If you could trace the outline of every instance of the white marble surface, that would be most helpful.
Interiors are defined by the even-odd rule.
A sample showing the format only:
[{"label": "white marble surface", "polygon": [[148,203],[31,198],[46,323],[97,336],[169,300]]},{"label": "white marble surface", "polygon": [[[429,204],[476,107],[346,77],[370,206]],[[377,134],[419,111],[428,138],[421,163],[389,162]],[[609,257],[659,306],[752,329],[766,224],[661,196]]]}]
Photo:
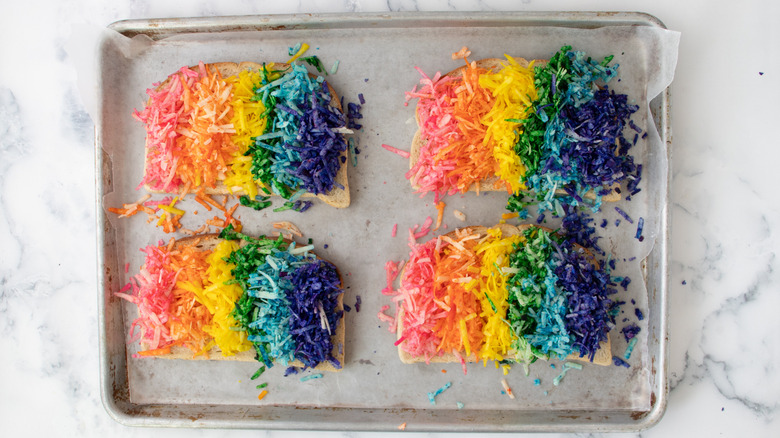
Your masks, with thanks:
[{"label": "white marble surface", "polygon": [[[633,10],[651,13],[682,34],[677,71],[672,88],[674,132],[672,174],[669,394],[667,413],[657,426],[632,436],[778,436],[780,432],[780,342],[776,336],[780,295],[776,252],[780,230],[780,209],[774,178],[780,158],[774,129],[780,120],[780,33],[777,29],[780,7],[773,1],[610,1],[416,0],[324,0],[223,2],[215,0],[184,3],[166,0],[69,0],[4,1],[0,7],[0,346],[0,436],[286,436],[370,437],[390,434],[141,429],[122,426],[110,418],[100,402],[97,335],[93,125],[76,88],[76,72],[64,47],[75,23],[103,26],[120,19],[186,16],[308,12],[358,12],[422,10]],[[444,435],[410,433],[416,437]]]}]

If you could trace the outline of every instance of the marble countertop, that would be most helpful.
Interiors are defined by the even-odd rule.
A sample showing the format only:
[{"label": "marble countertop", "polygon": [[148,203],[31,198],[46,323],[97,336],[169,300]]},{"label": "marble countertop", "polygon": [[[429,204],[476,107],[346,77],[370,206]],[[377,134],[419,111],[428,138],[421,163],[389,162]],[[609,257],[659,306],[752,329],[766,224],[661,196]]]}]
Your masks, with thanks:
[{"label": "marble countertop", "polygon": [[[174,0],[67,1],[37,0],[30,2],[5,2],[0,8],[0,167],[0,350],[5,353],[0,363],[0,436],[292,436],[365,437],[387,435],[382,433],[145,429],[121,426],[108,415],[100,401],[96,296],[94,126],[77,89],[77,73],[65,47],[76,24],[104,26],[120,19],[309,12],[352,12],[461,10],[509,11],[582,10],[582,1],[449,0],[323,0],[232,2],[206,0],[185,6]],[[780,325],[774,311],[780,307],[777,252],[780,211],[772,180],[780,155],[772,128],[780,119],[780,66],[778,21],[780,6],[768,0],[708,1],[588,1],[587,10],[642,11],[659,17],[667,27],[682,34],[672,94],[673,158],[671,169],[671,221],[669,313],[669,398],[665,417],[650,430],[624,436],[767,436],[780,434],[780,344],[774,336]],[[409,433],[417,437],[446,435]]]}]

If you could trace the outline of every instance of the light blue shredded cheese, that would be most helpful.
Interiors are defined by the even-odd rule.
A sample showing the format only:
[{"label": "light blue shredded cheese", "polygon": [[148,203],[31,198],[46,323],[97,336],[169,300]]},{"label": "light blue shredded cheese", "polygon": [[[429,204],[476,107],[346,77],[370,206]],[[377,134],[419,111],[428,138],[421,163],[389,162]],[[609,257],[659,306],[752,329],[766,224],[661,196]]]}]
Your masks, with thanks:
[{"label": "light blue shredded cheese", "polygon": [[628,360],[630,357],[635,346],[637,342],[637,337],[632,337],[627,346],[626,350],[624,354],[624,359]]},{"label": "light blue shredded cheese", "polygon": [[446,390],[451,387],[451,382],[447,382],[445,385],[438,389],[434,392],[431,392],[427,393],[429,401],[432,405],[436,405],[435,398],[437,396]]},{"label": "light blue shredded cheese", "polygon": [[315,374],[314,374],[302,377],[299,379],[302,383],[303,382],[314,379],[318,379],[323,377],[323,374],[319,373]]}]

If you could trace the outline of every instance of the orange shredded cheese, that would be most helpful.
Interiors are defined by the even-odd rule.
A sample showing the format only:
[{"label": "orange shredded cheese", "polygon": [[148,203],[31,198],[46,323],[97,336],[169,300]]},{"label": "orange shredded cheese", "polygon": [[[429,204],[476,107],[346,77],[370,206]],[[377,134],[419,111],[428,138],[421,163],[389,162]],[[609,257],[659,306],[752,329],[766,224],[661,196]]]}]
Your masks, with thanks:
[{"label": "orange shredded cheese", "polygon": [[211,208],[208,207],[206,203],[210,204],[220,210],[224,212],[226,211],[225,207],[221,204],[208,195],[200,195],[196,196],[196,200],[203,205],[211,212]]},{"label": "orange shredded cheese", "polygon": [[494,73],[467,60],[470,53],[466,47],[453,54],[453,59],[463,58],[467,65],[456,74],[442,77],[438,72],[432,79],[418,69],[422,76],[420,89],[415,88],[406,94],[407,100],[418,97],[417,116],[423,141],[416,164],[405,175],[420,193],[434,192],[437,202],[441,196],[466,191],[473,187],[479,192],[481,182],[498,176],[493,188],[504,188],[512,194],[526,187],[522,184],[525,169],[514,149],[522,129],[521,123],[536,96],[534,84],[533,63],[524,68],[510,55],[500,71]]},{"label": "orange shredded cheese", "polygon": [[444,211],[446,205],[443,201],[439,201],[436,206],[436,207],[438,211],[437,215],[436,224],[433,230],[434,231],[438,230],[441,225],[443,217]]},{"label": "orange shredded cheese", "polygon": [[419,159],[406,175],[421,192],[434,191],[437,197],[446,193],[465,192],[473,185],[493,175],[498,167],[493,156],[492,144],[485,141],[486,126],[480,121],[491,109],[493,99],[490,93],[479,84],[479,76],[485,74],[489,71],[469,62],[462,70],[462,76],[456,78],[449,76],[431,79],[424,77],[425,87],[411,96],[419,97],[418,114],[422,136],[427,141],[420,151]]},{"label": "orange shredded cheese", "polygon": [[481,306],[478,298],[464,287],[479,270],[480,263],[473,249],[477,243],[477,235],[467,228],[457,232],[454,240],[444,235],[420,245],[412,243],[412,255],[401,279],[399,298],[403,299],[403,327],[401,348],[414,356],[422,356],[428,359],[438,354],[465,352],[467,356],[479,351],[483,342],[482,319],[478,317]]},{"label": "orange shredded cheese", "polygon": [[277,229],[281,229],[289,231],[294,235],[298,237],[302,237],[303,235],[299,228],[294,224],[288,221],[281,221],[272,223],[273,228]]},{"label": "orange shredded cheese", "polygon": [[205,331],[205,327],[211,323],[211,313],[205,305],[198,298],[208,280],[206,273],[208,266],[207,257],[211,251],[201,250],[192,245],[186,245],[170,253],[171,268],[177,272],[177,281],[172,291],[173,299],[170,309],[169,329],[172,337],[178,344],[188,347],[197,355],[206,353],[214,345],[210,335]]},{"label": "orange shredded cheese", "polygon": [[173,154],[177,162],[177,173],[184,184],[189,183],[197,192],[202,192],[207,188],[215,188],[218,180],[224,180],[224,176],[227,171],[227,164],[238,151],[238,147],[232,142],[232,136],[235,132],[231,119],[234,113],[231,103],[232,84],[222,78],[218,71],[208,71],[202,62],[200,66],[200,76],[192,89],[185,92],[185,107],[191,106],[187,119],[177,129],[176,147]]},{"label": "orange shredded cheese", "polygon": [[457,163],[457,168],[449,170],[448,175],[454,177],[455,187],[461,192],[465,192],[473,185],[494,175],[497,168],[493,154],[493,146],[485,137],[487,127],[480,122],[491,109],[493,98],[489,92],[479,84],[479,76],[489,73],[487,69],[481,68],[472,63],[467,65],[463,70],[461,82],[455,89],[453,116],[457,122],[458,135],[453,135],[447,147],[439,151],[436,156],[443,160],[449,156]]},{"label": "orange shredded cheese", "polygon": [[[195,355],[205,353],[212,345],[209,335],[202,328],[210,322],[211,317],[205,306],[198,301],[191,291],[203,288],[207,251],[198,250],[194,245],[188,245],[176,250],[171,250],[176,240],[172,239],[166,244],[150,245],[142,250],[146,254],[144,266],[131,282],[132,294],[118,293],[116,295],[137,305],[138,315],[131,327],[131,341],[140,339],[144,352],[138,354],[149,356],[167,354],[172,346],[187,346]],[[137,336],[132,335],[136,328],[140,330]]]},{"label": "orange shredded cheese", "polygon": [[412,250],[409,261],[405,266],[398,291],[393,291],[388,277],[388,286],[382,291],[386,295],[391,295],[403,311],[402,320],[403,329],[397,345],[412,356],[429,358],[451,352],[465,366],[465,361],[470,357],[483,361],[501,361],[510,353],[515,336],[506,321],[508,309],[507,275],[501,270],[509,266],[510,255],[524,239],[521,235],[503,237],[499,228],[488,229],[484,237],[469,228],[456,230],[453,236],[443,235],[422,244],[409,240]]},{"label": "orange shredded cheese", "polygon": [[169,354],[171,353],[171,347],[169,346],[165,346],[167,347],[157,348],[158,349],[140,351],[139,350],[138,355],[144,357],[157,356]]}]

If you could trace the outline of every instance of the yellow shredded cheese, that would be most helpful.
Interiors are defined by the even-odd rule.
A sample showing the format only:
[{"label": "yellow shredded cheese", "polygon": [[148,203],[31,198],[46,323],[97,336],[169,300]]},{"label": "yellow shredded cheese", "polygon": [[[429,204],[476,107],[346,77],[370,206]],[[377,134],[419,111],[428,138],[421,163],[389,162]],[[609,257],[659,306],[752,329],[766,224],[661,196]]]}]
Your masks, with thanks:
[{"label": "yellow shredded cheese", "polygon": [[266,119],[263,115],[265,108],[262,102],[254,101],[254,87],[261,82],[261,75],[257,71],[243,70],[237,76],[232,76],[227,79],[234,82],[232,102],[233,114],[231,121],[235,133],[230,137],[234,144],[238,146],[238,150],[231,158],[224,183],[232,193],[236,189],[242,189],[244,194],[253,199],[258,194],[258,189],[251,172],[251,157],[245,155],[250,145],[254,142],[253,138],[263,134],[266,128]]},{"label": "yellow shredded cheese", "polygon": [[491,360],[500,361],[509,353],[514,336],[506,321],[508,308],[508,294],[506,284],[507,275],[501,275],[501,269],[507,267],[509,263],[509,256],[513,251],[513,246],[521,242],[523,237],[519,235],[504,237],[499,229],[493,228],[486,231],[492,238],[483,240],[475,247],[475,251],[482,260],[479,274],[473,281],[466,285],[466,289],[476,294],[479,299],[482,310],[480,316],[484,322],[483,328],[484,342],[478,354],[478,359],[483,360],[485,364]]},{"label": "yellow shredded cheese", "polygon": [[511,56],[506,55],[508,62],[499,72],[480,76],[479,81],[480,85],[492,93],[495,100],[494,107],[482,118],[482,123],[488,126],[484,141],[486,145],[491,139],[494,143],[493,155],[499,167],[496,174],[510,185],[511,190],[515,193],[526,188],[522,182],[525,174],[525,169],[518,156],[514,152],[514,147],[522,130],[522,124],[516,121],[524,119],[532,103],[537,97],[534,81],[533,62],[527,67],[522,67]]},{"label": "yellow shredded cheese", "polygon": [[223,356],[231,356],[239,352],[246,351],[251,348],[251,344],[247,339],[246,332],[241,329],[231,314],[237,301],[243,293],[243,289],[237,284],[225,284],[233,278],[231,271],[236,267],[224,260],[238,247],[238,243],[231,241],[221,241],[207,259],[209,266],[206,272],[210,285],[204,288],[198,296],[199,301],[203,303],[213,315],[211,324],[205,327],[204,331],[213,337],[217,346],[222,352]]}]

